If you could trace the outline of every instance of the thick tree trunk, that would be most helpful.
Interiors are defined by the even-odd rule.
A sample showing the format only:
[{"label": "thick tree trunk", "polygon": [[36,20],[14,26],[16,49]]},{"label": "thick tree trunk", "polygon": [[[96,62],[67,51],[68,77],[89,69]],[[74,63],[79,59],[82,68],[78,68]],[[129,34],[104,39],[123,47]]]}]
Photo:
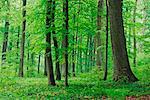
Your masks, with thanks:
[{"label": "thick tree trunk", "polygon": [[102,64],[102,56],[101,47],[100,47],[102,43],[101,42],[101,32],[102,20],[102,16],[103,4],[103,0],[98,0],[98,6],[97,10],[98,8],[97,19],[97,27],[96,40],[96,49],[97,47],[96,52],[97,52],[96,57],[96,64],[98,68],[100,68]]},{"label": "thick tree trunk", "polygon": [[61,80],[60,66],[59,61],[59,53],[58,48],[59,50],[58,46],[58,42],[56,37],[55,26],[55,6],[56,8],[55,4],[55,0],[53,0],[52,6],[53,4],[52,9],[52,31],[54,44],[55,50],[55,54],[56,58],[55,56],[56,60],[55,58],[56,62],[55,66],[56,64],[56,80]]},{"label": "thick tree trunk", "polygon": [[128,56],[127,54],[126,41],[124,33],[123,21],[122,14],[122,0],[109,0],[109,10],[110,14],[111,30],[111,38],[113,54],[114,64],[114,81],[121,81],[134,82],[138,80],[132,72],[130,66]]},{"label": "thick tree trunk", "polygon": [[23,72],[24,60],[24,52],[25,38],[26,24],[26,10],[25,6],[26,8],[26,3],[27,1],[26,0],[22,0],[23,2],[23,10],[22,15],[23,19],[22,24],[22,37],[21,41],[20,54],[20,60],[19,73],[19,77],[23,77],[23,73],[24,74]]},{"label": "thick tree trunk", "polygon": [[68,30],[69,26],[69,22],[68,24],[69,19],[68,12],[68,0],[63,0],[63,8],[64,20],[63,27],[64,31],[63,31],[65,36],[64,39],[65,42],[64,45],[65,52],[64,50],[65,58],[65,86],[68,86],[68,45],[69,47],[68,39],[68,35],[69,33],[68,32],[69,28]]},{"label": "thick tree trunk", "polygon": [[46,36],[46,40],[47,44],[46,51],[46,62],[48,74],[48,84],[51,85],[55,86],[56,85],[55,82],[53,70],[52,56],[51,45],[51,34],[50,30],[51,26],[51,17],[52,13],[51,15],[52,7],[52,0],[47,0],[47,4],[46,7],[47,5],[46,9],[47,7],[46,12],[46,33],[47,31]]}]

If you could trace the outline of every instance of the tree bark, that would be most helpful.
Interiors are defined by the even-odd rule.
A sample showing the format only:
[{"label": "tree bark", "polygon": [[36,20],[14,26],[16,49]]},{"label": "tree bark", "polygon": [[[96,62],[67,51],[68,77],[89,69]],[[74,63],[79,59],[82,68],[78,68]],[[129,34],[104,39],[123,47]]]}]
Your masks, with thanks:
[{"label": "tree bark", "polygon": [[61,80],[60,66],[59,59],[59,53],[58,48],[59,50],[58,46],[58,42],[56,37],[55,26],[55,6],[56,8],[55,4],[55,0],[53,0],[52,5],[52,31],[54,44],[55,50],[55,55],[56,65],[55,63],[56,67],[56,80]]},{"label": "tree bark", "polygon": [[102,16],[103,4],[103,0],[98,0],[98,5],[97,10],[98,8],[97,19],[97,27],[96,40],[96,49],[97,47],[96,52],[97,52],[96,57],[96,64],[98,68],[100,68],[102,64],[102,57],[101,46],[100,48],[101,44],[101,34],[100,30],[101,32],[102,20]]},{"label": "tree bark", "polygon": [[25,42],[25,38],[26,24],[26,7],[25,9],[27,0],[22,0],[23,2],[23,6],[22,15],[23,19],[22,24],[22,37],[21,41],[20,54],[20,60],[19,73],[19,77],[23,77],[24,71],[23,73],[24,59],[24,50]]},{"label": "tree bark", "polygon": [[[16,45],[17,49],[16,56],[17,61],[16,64],[18,64],[19,56],[19,52],[18,54],[19,50],[19,42],[20,38],[19,40],[20,36],[20,26],[18,26],[18,30],[17,41]],[[18,67],[16,67],[16,72],[17,74]]]},{"label": "tree bark", "polygon": [[46,62],[48,74],[48,84],[51,85],[55,86],[56,85],[55,82],[53,70],[52,56],[51,45],[51,30],[50,32],[51,24],[51,20],[52,22],[51,17],[52,13],[51,15],[52,7],[52,0],[47,0],[47,4],[46,7],[47,5],[46,10],[46,43],[48,44],[46,48]]},{"label": "tree bark", "polygon": [[46,53],[44,56],[44,76],[47,76],[47,71],[46,58]]},{"label": "tree bark", "polygon": [[108,7],[108,1],[106,0],[106,59],[104,71],[104,80],[107,80],[107,74],[108,70],[107,72],[108,67],[107,69],[108,65],[108,34],[109,36],[108,31],[109,31],[108,28],[108,12],[109,14]]},{"label": "tree bark", "polygon": [[69,27],[69,22],[68,24],[69,19],[68,12],[68,0],[63,0],[63,8],[64,20],[63,27],[64,31],[63,31],[65,36],[64,39],[65,43],[64,41],[64,46],[65,52],[64,50],[65,58],[65,86],[68,86],[68,48],[69,44],[68,41],[68,37],[69,31],[68,33]]},{"label": "tree bark", "polygon": [[7,10],[6,11],[8,12],[6,17],[5,24],[5,29],[3,41],[2,50],[2,66],[5,62],[6,58],[6,54],[8,46],[8,42],[9,30],[9,23],[10,25],[8,18],[9,20],[9,1],[8,0],[4,1],[8,3],[7,4],[6,7],[7,5]]},{"label": "tree bark", "polygon": [[[72,57],[72,74],[74,78],[75,76],[75,71],[76,63],[75,65],[76,60],[76,56],[75,43],[76,42],[75,39],[75,33],[74,31],[73,38],[73,44]],[[75,22],[76,20],[75,19],[76,17],[74,13],[73,17],[73,21],[74,25],[75,28]]]},{"label": "tree bark", "polygon": [[41,54],[39,54],[38,61],[38,75],[40,72],[40,66],[41,58]]},{"label": "tree bark", "polygon": [[6,54],[8,43],[8,37],[9,31],[8,33],[9,29],[9,22],[8,19],[5,23],[5,29],[3,42],[2,53],[2,66],[5,62],[6,58]]},{"label": "tree bark", "polygon": [[123,21],[122,14],[122,0],[109,0],[109,7],[110,17],[111,33],[111,37],[112,47],[114,63],[114,81],[119,81],[134,82],[138,80],[132,72],[130,66],[128,57],[127,52],[126,45],[126,41],[124,31]]}]

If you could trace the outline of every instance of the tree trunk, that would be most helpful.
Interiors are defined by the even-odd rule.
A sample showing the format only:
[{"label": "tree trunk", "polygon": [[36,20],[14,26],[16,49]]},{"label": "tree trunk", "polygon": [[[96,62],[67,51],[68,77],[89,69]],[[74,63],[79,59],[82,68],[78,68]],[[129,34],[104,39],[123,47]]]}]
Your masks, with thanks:
[{"label": "tree trunk", "polygon": [[57,37],[56,39],[55,25],[55,6],[56,8],[55,4],[55,0],[53,0],[52,4],[53,2],[52,6],[53,4],[52,9],[52,31],[54,44],[55,50],[55,57],[56,55],[55,59],[56,57],[55,61],[56,59],[56,65],[55,63],[56,67],[56,80],[61,80],[60,66],[59,59],[59,53],[58,48],[59,50],[58,46]]},{"label": "tree trunk", "polygon": [[20,54],[20,60],[19,73],[19,77],[23,77],[23,73],[24,74],[23,72],[24,60],[24,52],[25,38],[26,24],[26,10],[25,6],[26,8],[26,3],[27,1],[26,0],[22,0],[23,2],[23,10],[22,15],[23,19],[22,24],[22,37],[21,41]]},{"label": "tree trunk", "polygon": [[28,61],[27,70],[27,72],[29,68],[28,67],[28,66],[32,65],[30,63],[30,50],[29,49],[30,45],[30,41],[28,39],[28,43],[26,44],[28,44],[28,48],[27,53],[28,51],[27,56],[27,61]]},{"label": "tree trunk", "polygon": [[[72,74],[74,78],[75,76],[75,71],[76,63],[75,65],[76,60],[76,56],[75,43],[75,33],[74,31],[73,38],[73,44],[72,57]],[[74,28],[75,26],[75,19],[76,17],[74,13],[73,18]]]},{"label": "tree trunk", "polygon": [[8,35],[9,31],[8,33],[9,29],[9,22],[8,19],[5,23],[5,29],[3,42],[2,53],[2,66],[5,62],[6,58],[6,54],[8,42]]},{"label": "tree trunk", "polygon": [[109,10],[110,14],[111,30],[111,38],[113,54],[114,64],[114,81],[121,81],[134,82],[138,80],[132,72],[130,66],[128,57],[127,52],[126,45],[126,41],[124,33],[123,19],[122,16],[122,0],[109,0]]},{"label": "tree trunk", "polygon": [[98,8],[97,19],[97,27],[96,40],[96,49],[97,47],[96,52],[97,52],[96,57],[96,64],[98,68],[100,68],[102,64],[102,57],[101,46],[100,48],[101,44],[101,32],[102,20],[102,16],[103,4],[103,0],[98,0],[98,6],[97,10]]},{"label": "tree trunk", "polygon": [[[18,64],[19,56],[19,52],[18,54],[19,50],[19,42],[20,38],[19,40],[20,36],[20,26],[18,26],[18,30],[17,41],[17,45],[16,43],[17,48],[16,57],[17,61],[16,64]],[[17,74],[18,67],[16,67],[16,72]]]},{"label": "tree trunk", "polygon": [[47,76],[47,70],[46,59],[46,55],[43,56],[45,56],[44,59],[44,76]]},{"label": "tree trunk", "polygon": [[65,36],[64,39],[65,43],[64,41],[64,46],[65,52],[64,50],[65,58],[65,86],[68,86],[68,45],[69,47],[68,38],[68,33],[69,35],[68,31],[69,25],[68,20],[69,22],[68,9],[68,0],[63,0],[63,8],[64,20],[63,27],[64,31],[63,31]]},{"label": "tree trunk", "polygon": [[107,74],[108,60],[108,30],[109,32],[108,27],[108,12],[109,14],[108,7],[108,3],[107,5],[108,1],[106,0],[106,61],[104,71],[104,80],[108,79],[107,78]]},{"label": "tree trunk", "polygon": [[40,72],[40,66],[41,58],[41,54],[39,54],[38,61],[38,75]]},{"label": "tree trunk", "polygon": [[6,11],[8,12],[6,16],[5,25],[5,29],[3,41],[2,52],[2,66],[5,62],[6,58],[6,53],[8,46],[8,41],[9,27],[9,19],[8,21],[9,17],[9,1],[8,0],[4,1],[8,3],[7,4],[6,7],[7,5],[7,10]]},{"label": "tree trunk", "polygon": [[87,47],[85,55],[86,57],[84,58],[86,58],[85,62],[86,60],[85,64],[86,68],[85,66],[85,71],[88,72],[89,70],[89,58],[88,60],[89,56],[89,44],[90,34],[88,32],[87,41],[86,47]]},{"label": "tree trunk", "polygon": [[48,84],[51,85],[55,86],[56,85],[55,82],[53,70],[52,56],[51,45],[51,34],[50,30],[51,26],[51,20],[52,22],[51,17],[52,13],[51,15],[52,7],[52,0],[47,0],[47,4],[46,7],[47,5],[46,9],[47,7],[46,12],[46,41],[47,45],[46,50],[46,62],[48,74]]}]

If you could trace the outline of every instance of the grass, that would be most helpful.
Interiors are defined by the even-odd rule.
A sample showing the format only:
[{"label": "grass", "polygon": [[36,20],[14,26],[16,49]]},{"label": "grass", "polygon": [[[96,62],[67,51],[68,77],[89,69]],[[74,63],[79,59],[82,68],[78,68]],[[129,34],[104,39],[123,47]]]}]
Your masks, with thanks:
[{"label": "grass", "polygon": [[[149,74],[150,76],[150,71],[149,67],[137,67],[139,68],[134,68],[133,70],[140,81],[139,82],[131,83],[116,83],[111,80],[112,78],[112,74],[110,69],[108,79],[107,81],[103,81],[102,78],[103,72],[95,69],[88,73],[81,74],[74,78],[70,77],[69,80],[69,87],[64,87],[64,80],[60,81],[57,81],[57,86],[53,87],[47,85],[47,78],[45,77],[41,77],[39,74],[40,78],[34,77],[29,78],[27,77],[23,78],[19,78],[15,76],[11,75],[7,73],[1,73],[0,76],[0,100],[8,100],[6,99],[14,100],[18,99],[25,100],[29,99],[30,100],[35,99],[39,100],[43,99],[60,100],[76,99],[80,98],[81,99],[85,98],[92,99],[100,98],[103,96],[116,99],[117,98],[123,99],[127,96],[136,96],[149,95],[150,93],[150,79]],[[9,76],[14,76],[12,77]]]}]

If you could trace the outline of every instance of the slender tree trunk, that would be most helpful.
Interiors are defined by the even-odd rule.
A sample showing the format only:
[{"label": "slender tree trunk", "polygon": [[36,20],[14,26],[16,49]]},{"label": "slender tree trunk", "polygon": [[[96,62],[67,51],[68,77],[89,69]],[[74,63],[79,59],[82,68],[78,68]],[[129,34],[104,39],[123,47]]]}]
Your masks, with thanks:
[{"label": "slender tree trunk", "polygon": [[[20,26],[18,26],[18,30],[17,41],[17,45],[16,43],[17,47],[16,57],[17,61],[16,64],[18,64],[19,56],[18,49],[19,51],[19,42],[20,38],[19,40],[20,36]],[[16,72],[17,74],[17,69],[18,69],[16,66]]]},{"label": "slender tree trunk", "polygon": [[92,46],[92,42],[93,38],[90,32],[89,43],[89,59],[90,67],[89,65],[91,71],[92,65],[92,48],[93,50]]},{"label": "slender tree trunk", "polygon": [[[75,44],[75,33],[74,31],[73,38],[73,45],[72,58],[72,74],[74,78],[75,76],[75,68],[76,64],[75,63],[76,59],[76,55]],[[74,13],[73,18],[74,23],[73,21],[74,24],[74,28],[75,26],[75,19],[76,17]]]},{"label": "slender tree trunk", "polygon": [[102,16],[103,4],[103,0],[98,0],[98,6],[97,10],[98,8],[97,19],[97,27],[96,40],[96,49],[97,47],[96,53],[97,51],[96,58],[96,64],[98,68],[100,68],[102,64],[102,57],[101,46],[100,48],[101,44],[101,32],[102,20]]},{"label": "slender tree trunk", "polygon": [[132,72],[130,66],[128,57],[127,52],[126,45],[126,41],[125,37],[123,24],[122,11],[122,0],[118,0],[114,1],[115,0],[109,0],[109,10],[110,14],[111,30],[111,37],[112,47],[114,63],[115,67],[114,65],[114,81],[123,81],[134,82],[138,80]]},{"label": "slender tree trunk", "polygon": [[46,55],[43,56],[45,56],[44,59],[44,76],[47,76],[47,70],[46,59]]},{"label": "slender tree trunk", "polygon": [[27,65],[27,70],[27,72],[29,68],[28,67],[28,66],[32,65],[30,63],[30,53],[29,48],[30,46],[30,42],[28,40],[28,47],[27,56],[27,60],[29,65]]},{"label": "slender tree trunk", "polygon": [[8,42],[8,35],[9,31],[8,33],[9,29],[9,22],[8,19],[5,23],[5,29],[3,42],[2,53],[2,66],[5,62],[6,58],[6,54]]},{"label": "slender tree trunk", "polygon": [[52,58],[51,43],[51,34],[50,30],[51,26],[51,20],[52,22],[51,17],[52,13],[51,15],[52,7],[52,0],[47,0],[47,4],[46,7],[47,5],[46,10],[46,33],[47,31],[46,36],[46,41],[48,45],[47,44],[46,51],[46,62],[48,74],[48,84],[51,85],[55,86],[56,85],[55,82],[53,68]]},{"label": "slender tree trunk", "polygon": [[22,15],[23,19],[22,24],[22,37],[21,41],[20,54],[20,60],[19,73],[19,77],[23,77],[23,73],[24,74],[23,72],[24,60],[24,50],[25,42],[25,38],[26,24],[26,10],[25,6],[26,8],[26,3],[27,1],[26,0],[22,0],[23,2],[23,6]]},{"label": "slender tree trunk", "polygon": [[17,59],[19,59],[19,52],[18,54],[19,47],[19,43],[20,31],[20,27],[18,27],[18,31],[17,40],[17,45],[16,43],[17,47],[17,51],[16,56],[17,54]]},{"label": "slender tree trunk", "polygon": [[86,65],[85,70],[87,73],[89,70],[89,58],[88,60],[89,56],[89,46],[90,34],[88,32],[87,41],[86,47],[87,47],[85,55],[86,57],[84,58],[86,58],[85,62],[86,60],[85,64],[86,62],[85,67]]},{"label": "slender tree trunk", "polygon": [[[93,45],[94,41],[93,43],[94,39],[91,33],[89,35],[89,60],[90,66],[90,70],[92,70],[93,60]],[[92,15],[91,17],[91,23],[92,23],[91,27],[93,27],[93,24],[94,20]],[[91,11],[92,13],[92,8]]]},{"label": "slender tree trunk", "polygon": [[63,8],[64,20],[63,27],[64,31],[63,31],[65,36],[64,40],[65,42],[65,46],[64,44],[65,48],[65,53],[64,51],[65,57],[65,86],[68,86],[68,48],[69,44],[68,41],[68,37],[69,31],[68,33],[69,28],[68,30],[69,26],[69,22],[68,24],[69,19],[68,12],[68,0],[63,0]]},{"label": "slender tree trunk", "polygon": [[38,61],[38,73],[40,73],[40,66],[41,58],[41,54],[39,54]]},{"label": "slender tree trunk", "polygon": [[36,53],[31,53],[31,61],[32,65],[35,65],[35,58],[34,60],[35,56],[34,58],[35,54]]},{"label": "slender tree trunk", "polygon": [[56,60],[56,65],[55,63],[56,67],[56,80],[61,80],[60,66],[59,61],[59,53],[58,48],[59,50],[58,46],[58,42],[56,37],[55,26],[55,6],[56,8],[55,4],[55,0],[53,0],[53,2],[52,6],[53,4],[52,9],[52,28],[53,38],[55,50],[55,54],[56,58],[55,56]]},{"label": "slender tree trunk", "polygon": [[134,42],[133,40],[134,46],[134,55],[133,62],[135,68],[136,66],[136,60],[137,52],[136,39],[136,35],[135,26],[136,20],[135,19],[136,15],[137,5],[138,0],[136,0],[135,3],[135,5],[133,13],[133,21],[134,25],[133,30],[133,34]]},{"label": "slender tree trunk", "polygon": [[[82,51],[80,49],[81,42],[82,38],[81,40],[82,36],[80,36],[79,31],[79,25],[80,11],[80,6],[81,8],[80,4],[81,0],[78,0],[78,7],[77,16],[76,19],[77,19],[76,23],[77,21],[76,25],[77,23],[76,28],[76,40],[78,47],[76,53],[77,51],[77,56],[76,54],[77,58],[77,68],[79,68],[81,73],[82,73],[82,66],[80,64],[82,63],[81,59],[80,55],[81,57],[81,53]],[[82,34],[81,33],[81,35],[82,35]]]},{"label": "slender tree trunk", "polygon": [[109,14],[108,7],[108,3],[107,5],[108,1],[106,0],[106,64],[104,70],[104,80],[108,79],[107,78],[107,74],[108,60],[108,30],[109,32],[108,27],[108,12]]},{"label": "slender tree trunk", "polygon": [[6,17],[5,24],[5,29],[3,41],[2,50],[2,66],[5,62],[6,58],[6,54],[8,46],[8,42],[9,28],[9,19],[8,21],[9,15],[9,1],[8,0],[4,1],[8,3],[7,4],[6,7],[7,5],[7,10],[6,11],[8,12]]}]

